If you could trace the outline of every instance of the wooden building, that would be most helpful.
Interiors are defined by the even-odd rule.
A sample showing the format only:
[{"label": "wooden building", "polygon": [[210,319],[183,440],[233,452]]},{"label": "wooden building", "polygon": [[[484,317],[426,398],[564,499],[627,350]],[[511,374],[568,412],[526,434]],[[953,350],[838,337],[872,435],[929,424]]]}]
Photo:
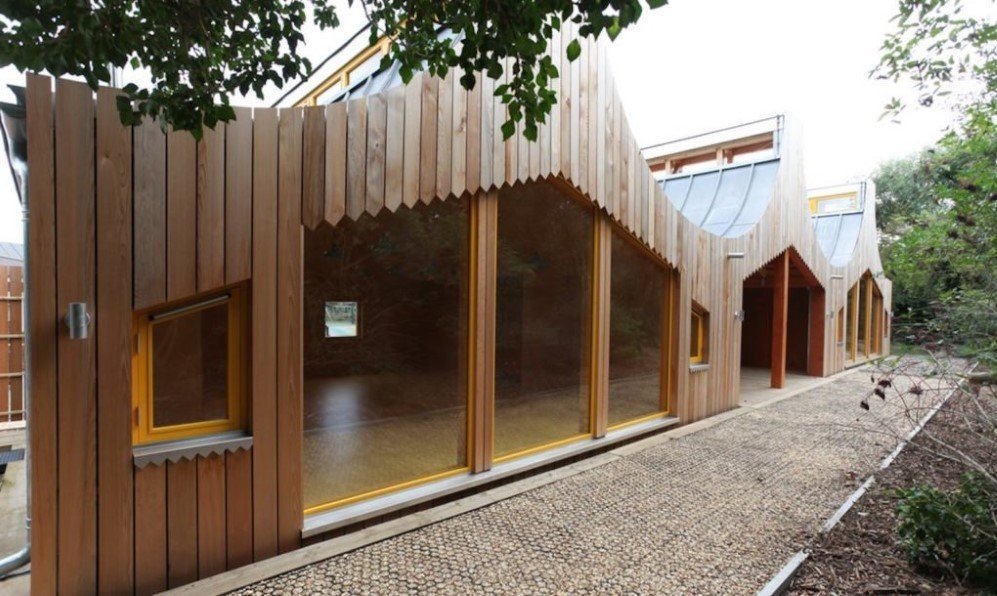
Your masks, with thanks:
[{"label": "wooden building", "polygon": [[647,433],[737,407],[742,366],[770,368],[772,386],[782,386],[787,368],[823,377],[890,348],[882,323],[889,319],[890,287],[878,264],[871,189],[866,187],[858,234],[851,248],[821,241],[825,216],[812,217],[802,174],[799,131],[792,121],[776,117],[727,134],[702,137],[642,151],[635,141],[600,44],[584,40],[581,59],[568,64],[562,49],[575,34],[569,27],[553,39],[549,50],[561,66],[560,101],[535,141],[499,133],[506,114],[488,79],[466,92],[453,72],[441,80],[421,73],[405,86],[391,69],[347,74],[322,89],[324,104],[236,111],[238,118],[195,143],[188,133],[164,132],[154,123],[123,129],[116,114],[115,91],[31,75],[27,83],[30,345],[33,551],[32,588],[36,594],[150,593],[289,551],[323,535]]}]

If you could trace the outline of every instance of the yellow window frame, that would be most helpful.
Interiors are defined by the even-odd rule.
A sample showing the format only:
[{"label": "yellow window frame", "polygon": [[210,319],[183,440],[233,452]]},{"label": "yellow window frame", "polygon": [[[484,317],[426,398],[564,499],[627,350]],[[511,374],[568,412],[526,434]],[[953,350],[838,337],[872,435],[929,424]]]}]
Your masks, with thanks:
[{"label": "yellow window frame", "polygon": [[[247,319],[243,289],[237,286],[229,288],[222,292],[176,305],[138,313],[134,317],[134,343],[132,361],[133,383],[133,405],[132,438],[135,445],[157,442],[186,439],[244,428],[246,384],[244,378],[246,351],[244,337],[248,337],[244,328]],[[226,418],[159,427],[154,426],[153,380],[154,376],[153,349],[154,328],[156,324],[193,314],[220,305],[226,305],[228,318],[227,382],[228,394],[228,414]]]},{"label": "yellow window frame", "polygon": [[843,306],[837,313],[836,336],[836,343],[843,343],[845,338],[845,314],[846,310]]},{"label": "yellow window frame", "polygon": [[851,203],[850,209],[854,210],[858,208],[858,194],[852,190],[851,192],[839,193],[835,194],[811,197],[808,202],[811,214],[816,215],[819,213],[819,208],[821,203],[828,201],[847,198],[850,199]]},{"label": "yellow window frame", "polygon": [[707,325],[706,322],[708,314],[698,306],[694,305],[691,311],[691,327],[690,332],[696,339],[696,351],[690,353],[690,364],[700,364],[705,362],[706,358],[706,329]]}]

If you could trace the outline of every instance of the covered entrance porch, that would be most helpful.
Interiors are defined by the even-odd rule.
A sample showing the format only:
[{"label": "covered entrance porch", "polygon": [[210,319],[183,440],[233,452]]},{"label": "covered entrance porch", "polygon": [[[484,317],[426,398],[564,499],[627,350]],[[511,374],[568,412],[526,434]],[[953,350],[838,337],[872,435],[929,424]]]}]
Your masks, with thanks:
[{"label": "covered entrance porch", "polygon": [[743,288],[744,321],[742,330],[741,351],[742,386],[750,387],[753,379],[758,373],[746,373],[751,370],[768,371],[768,387],[778,389],[786,388],[788,374],[824,376],[823,352],[825,323],[825,290],[794,249],[789,248],[744,280]]}]

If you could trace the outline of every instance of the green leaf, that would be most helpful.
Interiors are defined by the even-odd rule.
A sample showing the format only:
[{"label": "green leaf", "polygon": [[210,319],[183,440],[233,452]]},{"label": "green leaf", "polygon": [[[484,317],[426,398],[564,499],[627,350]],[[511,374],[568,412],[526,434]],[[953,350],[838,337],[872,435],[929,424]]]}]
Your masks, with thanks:
[{"label": "green leaf", "polygon": [[614,19],[613,23],[607,28],[607,33],[611,41],[615,41],[615,40],[619,35],[622,31],[622,27],[621,27],[618,19]]},{"label": "green leaf", "polygon": [[577,39],[573,39],[568,45],[566,49],[566,55],[569,61],[574,61],[580,56],[581,52],[581,45]]}]

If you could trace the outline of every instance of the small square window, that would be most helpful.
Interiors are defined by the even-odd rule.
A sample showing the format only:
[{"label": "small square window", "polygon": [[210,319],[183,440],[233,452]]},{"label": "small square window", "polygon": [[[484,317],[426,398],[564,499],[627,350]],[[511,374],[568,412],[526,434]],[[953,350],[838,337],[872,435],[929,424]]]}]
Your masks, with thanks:
[{"label": "small square window", "polygon": [[135,319],[136,336],[133,360],[134,389],[133,441],[137,444],[185,438],[239,429],[243,427],[244,395],[243,363],[246,353],[245,317],[241,288],[231,288],[224,293],[179,306],[138,314]]},{"label": "small square window", "polygon": [[325,306],[325,338],[348,338],[359,337],[359,304],[354,301],[326,301]]}]

